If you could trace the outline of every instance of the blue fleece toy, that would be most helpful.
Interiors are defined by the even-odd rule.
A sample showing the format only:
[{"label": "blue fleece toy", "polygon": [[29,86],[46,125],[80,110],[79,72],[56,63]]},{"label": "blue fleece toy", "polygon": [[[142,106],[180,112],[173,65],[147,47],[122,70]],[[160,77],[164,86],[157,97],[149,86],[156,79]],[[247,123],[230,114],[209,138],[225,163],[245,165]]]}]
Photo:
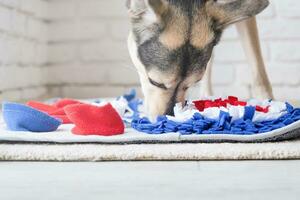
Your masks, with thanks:
[{"label": "blue fleece toy", "polygon": [[47,114],[34,109],[28,106],[20,104],[6,102],[2,104],[3,114],[4,121],[5,121],[9,130],[15,131],[19,131],[42,132],[51,132],[56,130],[60,126],[62,122],[59,120],[50,116]]}]

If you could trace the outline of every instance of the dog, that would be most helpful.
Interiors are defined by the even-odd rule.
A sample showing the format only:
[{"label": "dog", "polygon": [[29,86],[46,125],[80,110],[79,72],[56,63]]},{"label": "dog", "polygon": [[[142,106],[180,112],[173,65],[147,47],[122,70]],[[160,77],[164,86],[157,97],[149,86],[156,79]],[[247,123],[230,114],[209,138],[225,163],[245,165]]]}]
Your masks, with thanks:
[{"label": "dog", "polygon": [[272,89],[265,68],[261,53],[255,16],[264,10],[269,4],[269,0],[127,0],[127,6],[131,24],[131,30],[128,39],[128,46],[130,55],[139,75],[141,86],[145,99],[146,110],[151,120],[155,120],[158,115],[172,115],[174,105],[180,102],[185,103],[187,90],[200,81],[204,83],[202,95],[212,95],[211,82],[211,59],[214,47],[218,44],[224,30],[230,25],[236,23],[240,34],[247,57],[250,63],[253,68],[254,78],[252,86],[253,93],[256,97],[267,98],[273,98]]}]

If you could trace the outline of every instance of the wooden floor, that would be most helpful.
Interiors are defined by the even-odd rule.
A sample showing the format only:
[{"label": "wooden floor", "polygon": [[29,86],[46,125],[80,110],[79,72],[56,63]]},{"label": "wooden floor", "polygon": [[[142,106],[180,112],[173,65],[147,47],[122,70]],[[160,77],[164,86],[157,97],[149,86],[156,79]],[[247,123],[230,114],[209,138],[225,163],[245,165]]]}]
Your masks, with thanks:
[{"label": "wooden floor", "polygon": [[34,200],[55,199],[86,200],[93,199],[102,200],[113,199],[130,200],[137,199],[142,200],[149,199],[153,200],[158,199],[170,200],[181,199],[199,199],[208,200],[213,199],[248,200],[287,200],[300,199],[300,161],[257,161],[229,162],[222,162],[113,162],[91,163],[49,163],[41,162],[37,163],[27,162],[0,162],[0,200]]}]

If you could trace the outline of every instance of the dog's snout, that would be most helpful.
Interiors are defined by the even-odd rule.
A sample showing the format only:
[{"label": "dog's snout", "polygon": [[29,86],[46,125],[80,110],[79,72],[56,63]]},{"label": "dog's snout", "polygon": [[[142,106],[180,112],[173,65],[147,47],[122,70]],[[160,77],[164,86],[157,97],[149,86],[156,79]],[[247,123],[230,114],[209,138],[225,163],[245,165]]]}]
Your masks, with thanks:
[{"label": "dog's snout", "polygon": [[174,114],[174,107],[177,101],[178,91],[179,86],[177,86],[172,95],[171,96],[171,97],[168,103],[166,108],[167,108],[165,112],[165,115],[169,115],[173,116]]},{"label": "dog's snout", "polygon": [[165,116],[166,115],[174,116],[174,111],[175,101],[174,103],[170,103],[167,108],[165,112]]},{"label": "dog's snout", "polygon": [[146,90],[147,94],[145,97],[146,106],[148,115],[150,119],[155,120],[158,116],[163,115],[175,116],[174,115],[174,108],[177,102],[178,103],[184,103],[185,99],[185,91],[181,90],[178,86],[175,90],[171,90],[165,91],[161,89],[157,88],[158,89],[152,88],[150,90]]}]

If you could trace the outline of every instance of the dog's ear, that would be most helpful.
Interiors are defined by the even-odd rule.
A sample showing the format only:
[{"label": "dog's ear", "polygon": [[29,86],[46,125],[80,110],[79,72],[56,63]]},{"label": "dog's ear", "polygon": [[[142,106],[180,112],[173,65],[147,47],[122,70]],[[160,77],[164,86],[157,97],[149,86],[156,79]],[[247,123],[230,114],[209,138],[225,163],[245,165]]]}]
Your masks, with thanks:
[{"label": "dog's ear", "polygon": [[269,0],[209,0],[206,5],[206,8],[209,14],[216,19],[219,23],[221,27],[225,27],[236,22],[252,17],[258,14],[264,10],[269,4]]},{"label": "dog's ear", "polygon": [[161,16],[167,10],[168,4],[165,0],[127,0],[126,4],[129,11],[130,17],[135,18],[141,18],[149,9],[153,10],[156,15]]}]

